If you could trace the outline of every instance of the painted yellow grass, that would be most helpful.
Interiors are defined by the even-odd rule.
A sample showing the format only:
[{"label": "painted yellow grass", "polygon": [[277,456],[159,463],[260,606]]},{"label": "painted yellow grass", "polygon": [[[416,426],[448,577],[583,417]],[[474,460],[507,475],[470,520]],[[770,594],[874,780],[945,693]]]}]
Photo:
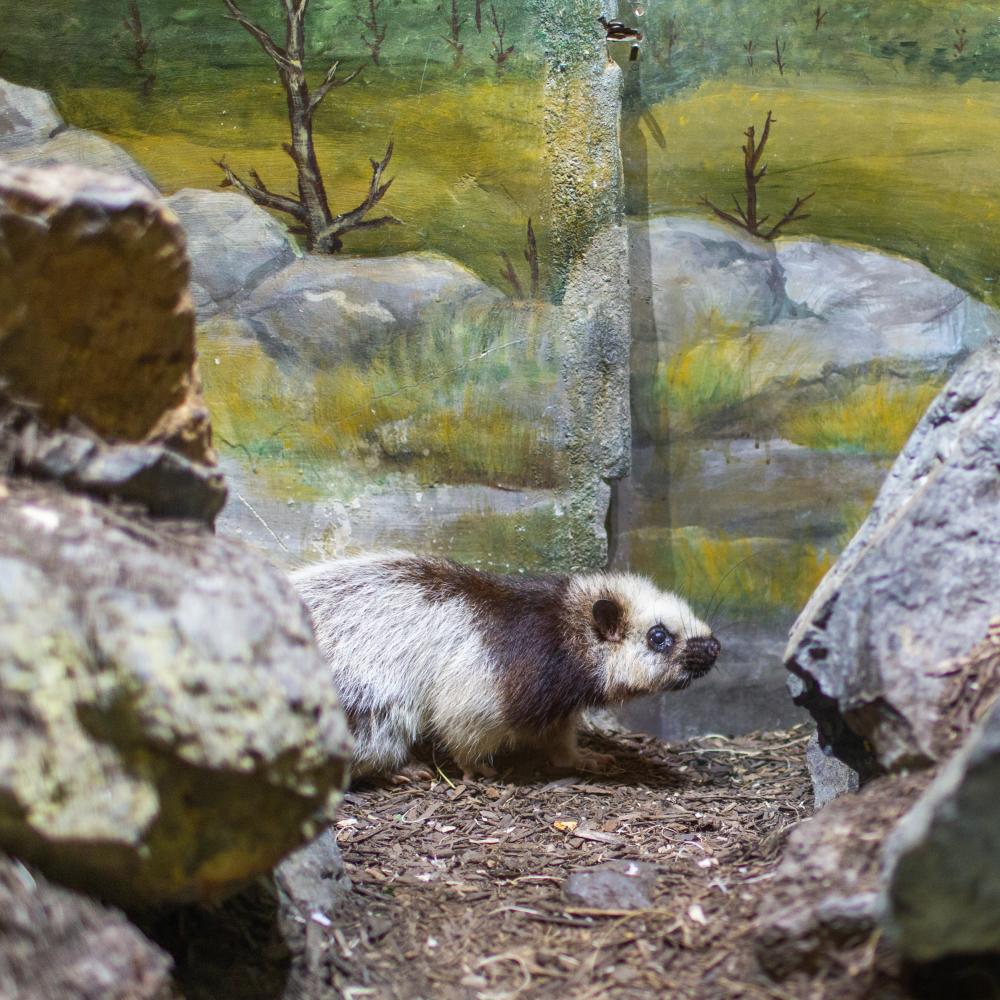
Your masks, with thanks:
[{"label": "painted yellow grass", "polygon": [[737,616],[785,617],[803,606],[834,561],[834,554],[817,546],[769,538],[741,538],[722,533],[711,533],[695,526],[671,530],[640,529],[630,535],[631,565],[638,571],[648,574],[660,584],[682,593],[700,615],[707,615],[713,625]]},{"label": "painted yellow grass", "polygon": [[655,398],[660,411],[660,422],[675,433],[696,431],[710,420],[733,410],[752,395],[756,382],[754,368],[761,352],[761,339],[737,324],[727,324],[714,312],[701,320],[685,339],[684,344],[667,361],[657,364]]},{"label": "painted yellow grass", "polygon": [[768,175],[762,187],[762,209],[777,218],[797,196],[817,192],[809,205],[810,218],[789,228],[789,234],[806,233],[881,247],[921,261],[937,272],[987,300],[1000,304],[1000,245],[995,237],[1000,220],[1000,85],[978,81],[960,85],[951,82],[866,85],[862,80],[797,78],[792,82],[754,85],[729,81],[715,82],[655,106],[651,112],[656,128],[639,121],[647,148],[648,170],[636,174],[642,159],[625,150],[633,183],[649,191],[650,213],[698,212],[698,197],[705,194],[720,205],[731,204],[730,193],[741,193],[742,131],[753,121],[759,129],[769,108],[777,120],[767,149]]},{"label": "painted yellow grass", "polygon": [[903,447],[915,426],[941,389],[939,381],[916,385],[894,385],[883,380],[861,386],[844,398],[812,407],[800,413],[788,415],[782,429],[783,436],[794,442],[817,449],[854,451],[886,456],[896,455]]},{"label": "painted yellow grass", "polygon": [[[303,381],[301,374],[290,376],[254,342],[219,330],[200,337],[201,365],[205,396],[212,414],[217,443],[240,458],[278,494],[304,499],[328,493],[331,464],[341,465],[361,478],[377,478],[395,470],[413,473],[420,482],[481,482],[493,485],[551,487],[561,479],[561,465],[544,422],[524,410],[524,395],[545,399],[550,391],[544,372],[537,372],[526,389],[513,379],[498,393],[495,382],[507,373],[507,364],[499,351],[495,368],[466,370],[454,363],[446,370],[420,377],[421,358],[400,348],[392,365],[379,357],[368,372],[346,362]],[[458,329],[449,342],[454,356],[467,354],[478,331]]]},{"label": "painted yellow grass", "polygon": [[[541,84],[518,77],[455,86],[439,83],[421,92],[415,83],[374,76],[372,83],[354,83],[331,94],[317,115],[315,134],[317,151],[334,211],[350,209],[364,198],[370,178],[370,158],[381,158],[390,137],[396,142],[389,174],[397,179],[382,205],[405,224],[350,235],[345,249],[354,254],[383,254],[432,248],[465,262],[489,282],[504,288],[498,250],[506,250],[522,267],[526,220],[533,216],[543,267],[547,260],[547,230],[541,198],[545,185]],[[148,103],[121,89],[80,88],[59,94],[59,107],[69,122],[99,131],[123,146],[168,194],[182,187],[217,188],[222,175],[214,161],[225,158],[238,173],[256,167],[270,187],[277,191],[295,190],[294,167],[280,145],[289,138],[282,93],[263,64],[259,73],[249,69],[213,73],[191,81],[188,93],[155,94]]]}]

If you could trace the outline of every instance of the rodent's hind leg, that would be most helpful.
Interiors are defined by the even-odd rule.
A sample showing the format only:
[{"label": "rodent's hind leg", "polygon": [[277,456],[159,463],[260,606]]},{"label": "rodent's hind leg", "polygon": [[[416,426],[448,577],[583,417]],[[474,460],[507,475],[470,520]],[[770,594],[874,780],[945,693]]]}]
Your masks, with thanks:
[{"label": "rodent's hind leg", "polygon": [[582,748],[578,744],[577,734],[580,717],[577,713],[557,723],[546,732],[544,740],[544,746],[548,754],[549,762],[553,767],[601,773],[615,766],[616,761],[613,755],[598,753]]}]

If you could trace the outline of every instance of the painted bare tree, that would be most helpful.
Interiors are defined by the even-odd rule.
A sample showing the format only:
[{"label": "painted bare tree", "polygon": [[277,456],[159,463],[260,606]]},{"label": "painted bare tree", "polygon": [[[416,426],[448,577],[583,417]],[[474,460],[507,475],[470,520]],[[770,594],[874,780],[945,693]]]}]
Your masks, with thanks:
[{"label": "painted bare tree", "polygon": [[381,47],[385,40],[387,31],[387,22],[384,20],[380,22],[378,16],[382,0],[368,0],[369,13],[367,18],[356,14],[356,19],[362,24],[371,37],[364,33],[360,36],[363,43],[370,51],[372,62],[376,65],[380,64]]},{"label": "painted bare tree", "polygon": [[514,45],[505,46],[506,21],[500,22],[495,7],[491,2],[490,7],[491,23],[496,35],[490,57],[495,63],[497,80],[501,78],[507,61],[514,51]]},{"label": "painted bare tree", "polygon": [[122,21],[123,34],[116,33],[114,37],[119,44],[126,59],[140,76],[140,95],[147,98],[151,95],[157,78],[156,69],[156,49],[153,31],[144,27],[141,11],[137,0],[127,0],[125,16]]},{"label": "painted bare tree", "polygon": [[710,209],[717,217],[744,230],[754,236],[769,240],[775,239],[786,225],[810,217],[800,210],[814,196],[815,192],[803,197],[797,197],[793,205],[780,220],[769,227],[764,226],[771,216],[759,216],[759,185],[767,173],[767,165],[760,162],[771,133],[771,127],[775,123],[772,112],[768,110],[761,137],[757,139],[754,124],[749,125],[744,134],[747,142],[741,147],[744,156],[745,208],[734,194],[733,199],[737,214],[736,216],[719,208],[705,196],[700,197],[700,203]]},{"label": "painted bare tree", "polygon": [[449,31],[449,36],[442,36],[451,48],[453,55],[453,64],[456,69],[461,65],[464,53],[464,45],[460,40],[461,31],[469,17],[459,14],[457,0],[450,0],[450,16],[448,21]]},{"label": "painted bare tree", "polygon": [[307,237],[310,250],[321,253],[335,253],[343,248],[342,236],[350,232],[401,223],[393,215],[365,218],[382,200],[393,181],[382,179],[393,153],[393,141],[389,141],[384,157],[379,161],[371,160],[372,175],[367,194],[359,206],[335,216],[331,210],[316,155],[313,134],[314,114],[332,89],[346,85],[359,74],[363,66],[338,80],[339,61],[334,61],[315,90],[309,88],[304,67],[306,46],[305,21],[309,0],[280,0],[285,14],[286,41],[283,47],[263,28],[250,20],[233,0],[223,0],[231,18],[252,36],[275,65],[287,98],[291,140],[282,147],[296,165],[298,196],[282,195],[270,190],[255,169],[250,170],[250,181],[240,178],[224,161],[217,161],[225,176],[222,185],[235,187],[263,207],[288,214],[298,221]]}]

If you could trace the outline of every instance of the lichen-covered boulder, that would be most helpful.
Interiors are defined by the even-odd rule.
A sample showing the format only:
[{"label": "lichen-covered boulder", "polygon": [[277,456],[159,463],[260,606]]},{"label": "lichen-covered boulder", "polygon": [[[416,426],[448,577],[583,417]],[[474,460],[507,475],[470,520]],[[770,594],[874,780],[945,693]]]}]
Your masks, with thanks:
[{"label": "lichen-covered boulder", "polygon": [[208,413],[202,401],[195,359],[194,315],[187,289],[188,270],[183,233],[175,217],[156,196],[132,180],[67,165],[38,169],[0,164],[0,376],[13,394],[37,405],[44,420],[59,426],[76,417],[107,439],[164,442],[194,460],[211,459]]},{"label": "lichen-covered boulder", "polygon": [[0,847],[35,864],[50,877],[127,906],[215,897],[270,869],[285,853],[314,836],[319,822],[328,817],[345,776],[350,740],[304,608],[283,575],[236,542],[214,536],[193,522],[157,521],[41,483],[7,478],[0,489],[0,738]]},{"label": "lichen-covered boulder", "polygon": [[819,586],[792,629],[785,664],[793,674],[797,702],[808,708],[818,722],[821,742],[861,774],[919,766],[942,760],[951,743],[944,738],[957,718],[953,695],[965,678],[968,662],[944,662],[965,656],[981,640],[1000,603],[1000,341],[996,338],[977,352],[949,382],[918,425],[890,473],[866,521]]},{"label": "lichen-covered boulder", "polygon": [[170,989],[171,958],[151,942],[119,912],[82,895],[49,883],[40,873],[11,858],[0,856],[0,996],[13,1000],[166,1000],[173,995]]}]

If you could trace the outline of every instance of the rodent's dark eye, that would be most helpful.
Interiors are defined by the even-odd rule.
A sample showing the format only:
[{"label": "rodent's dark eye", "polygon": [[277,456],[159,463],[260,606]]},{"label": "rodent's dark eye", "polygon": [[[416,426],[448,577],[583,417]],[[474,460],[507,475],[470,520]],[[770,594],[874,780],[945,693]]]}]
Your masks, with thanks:
[{"label": "rodent's dark eye", "polygon": [[658,652],[662,652],[670,648],[674,643],[674,637],[663,625],[657,624],[650,629],[647,634],[647,643],[651,649]]}]

